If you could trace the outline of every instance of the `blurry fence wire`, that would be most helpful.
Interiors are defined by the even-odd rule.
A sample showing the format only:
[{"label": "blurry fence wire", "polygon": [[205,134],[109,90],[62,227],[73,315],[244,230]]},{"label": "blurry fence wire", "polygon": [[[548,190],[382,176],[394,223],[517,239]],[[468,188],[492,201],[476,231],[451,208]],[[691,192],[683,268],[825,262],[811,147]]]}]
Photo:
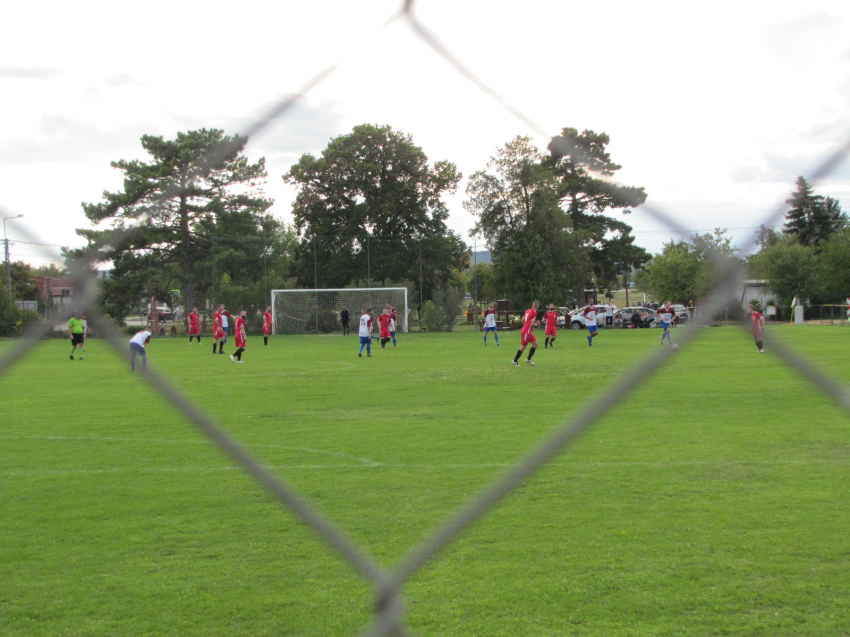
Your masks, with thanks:
[{"label": "blurry fence wire", "polygon": [[[151,368],[145,378],[157,391],[279,501],[336,550],[373,585],[375,598],[374,619],[364,634],[374,636],[410,634],[404,623],[403,588],[407,580],[474,521],[484,515],[507,494],[632,393],[639,386],[661,371],[672,350],[662,347],[641,363],[642,374],[626,374],[573,418],[562,421],[554,433],[508,472],[496,480],[409,553],[394,570],[388,570],[380,565],[276,475],[250,454],[206,413]],[[115,350],[123,356],[128,357],[125,339],[100,314],[97,308],[97,286],[89,272],[100,246],[95,245],[68,265],[79,290],[77,301]],[[398,16],[408,21],[416,37],[420,38],[470,81],[506,108],[527,126],[542,134],[542,129],[530,118],[501,99],[496,92],[483,84],[414,16],[412,0],[405,0]],[[694,322],[695,326],[708,325],[714,314],[736,298],[744,278],[744,265],[739,261],[718,259],[719,284]],[[824,375],[813,365],[776,339],[765,336],[772,349],[785,363],[799,372],[850,412],[850,392],[846,386]],[[282,100],[245,132],[255,137],[272,121],[284,115],[292,105],[337,68],[338,64],[320,72],[295,95]],[[0,375],[7,373],[38,343],[38,339],[53,327],[48,324],[40,324],[31,330],[0,358]],[[850,151],[850,140],[817,168],[811,180],[813,184],[829,174]],[[647,205],[641,207],[672,231],[684,230],[674,216]],[[780,204],[765,220],[765,225],[772,226],[781,218],[785,208]],[[134,231],[133,227],[118,229],[103,245],[120,240]],[[700,331],[689,328],[677,340],[683,348]],[[220,149],[206,158],[205,166],[213,166],[227,149]],[[38,239],[19,227],[18,232],[34,245]],[[45,250],[45,254],[60,258],[56,251]]]}]

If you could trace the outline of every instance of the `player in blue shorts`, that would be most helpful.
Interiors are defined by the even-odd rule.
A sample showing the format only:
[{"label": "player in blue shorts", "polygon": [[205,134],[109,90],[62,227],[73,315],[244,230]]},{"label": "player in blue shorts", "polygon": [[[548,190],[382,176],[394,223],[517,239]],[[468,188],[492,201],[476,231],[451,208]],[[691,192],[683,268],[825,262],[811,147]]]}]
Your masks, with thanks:
[{"label": "player in blue shorts", "polygon": [[498,329],[495,318],[496,314],[495,303],[491,302],[488,307],[484,312],[484,344],[487,345],[487,337],[488,333],[492,332],[498,347],[499,341],[497,333]]},{"label": "player in blue shorts", "polygon": [[587,305],[582,314],[589,334],[587,338],[589,346],[592,346],[592,340],[598,333],[598,326],[596,322],[596,310],[594,305]]},{"label": "player in blue shorts", "polygon": [[663,329],[663,333],[659,344],[663,344],[666,336],[669,344],[672,345],[672,342],[670,334],[670,327],[675,316],[675,310],[673,309],[671,301],[667,300],[658,311],[658,313],[660,324]]},{"label": "player in blue shorts", "polygon": [[363,312],[360,318],[359,326],[360,348],[358,356],[362,358],[362,352],[365,346],[367,350],[367,357],[371,357],[371,345],[372,337],[371,333],[373,321],[372,312],[372,308],[363,309]]}]

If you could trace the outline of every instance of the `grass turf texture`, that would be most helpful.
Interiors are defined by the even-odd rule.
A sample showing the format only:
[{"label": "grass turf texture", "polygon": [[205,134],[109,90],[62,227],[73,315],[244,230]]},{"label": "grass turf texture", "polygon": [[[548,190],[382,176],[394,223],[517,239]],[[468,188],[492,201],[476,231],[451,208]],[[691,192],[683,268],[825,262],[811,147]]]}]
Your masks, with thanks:
[{"label": "grass turf texture", "polygon": [[[751,338],[736,328],[707,329],[666,368],[436,557],[405,586],[408,624],[417,635],[548,636],[555,635],[834,635],[850,633],[850,573],[848,569],[850,421],[830,400],[771,355],[757,355]],[[0,625],[1,636],[232,635],[355,635],[371,618],[371,590],[351,568],[208,443],[100,341],[88,341],[85,361],[68,361],[67,342],[45,342],[0,380],[3,410],[0,444]],[[243,366],[184,339],[158,339],[149,346],[151,362],[383,564],[391,565],[444,519],[623,373],[644,373],[638,361],[659,343],[660,330],[603,331],[590,349],[583,332],[562,331],[553,350],[538,350],[534,366],[511,367],[519,334],[502,332],[500,348],[473,333],[401,335],[399,350],[373,348],[373,358],[356,358],[357,338],[335,336],[250,339]],[[780,327],[771,329],[845,381],[849,332],[840,328]]]}]

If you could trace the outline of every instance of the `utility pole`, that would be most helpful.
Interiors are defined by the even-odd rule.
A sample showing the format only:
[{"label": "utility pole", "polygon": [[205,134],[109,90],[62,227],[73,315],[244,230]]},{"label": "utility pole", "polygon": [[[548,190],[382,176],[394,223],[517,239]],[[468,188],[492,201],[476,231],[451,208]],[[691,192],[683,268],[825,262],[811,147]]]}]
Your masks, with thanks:
[{"label": "utility pole", "polygon": [[9,220],[24,217],[23,213],[9,217],[3,218],[4,243],[5,245],[5,269],[7,293],[11,305],[12,297],[11,278],[10,257],[9,244],[6,232],[6,221]]}]

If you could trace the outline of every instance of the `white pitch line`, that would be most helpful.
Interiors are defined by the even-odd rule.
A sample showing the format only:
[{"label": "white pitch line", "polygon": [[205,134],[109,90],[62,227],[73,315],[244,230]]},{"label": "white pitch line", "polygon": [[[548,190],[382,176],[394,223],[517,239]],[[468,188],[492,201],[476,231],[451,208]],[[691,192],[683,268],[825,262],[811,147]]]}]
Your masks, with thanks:
[{"label": "white pitch line", "polygon": [[[843,465],[850,464],[850,460],[821,460],[747,461],[741,460],[650,462],[646,461],[606,463],[581,462],[550,463],[546,466],[581,468],[604,467],[642,467],[665,468],[696,466],[768,466],[791,465]],[[182,467],[154,467],[134,468],[122,467],[95,469],[82,468],[78,469],[34,470],[0,472],[4,478],[28,478],[42,476],[113,474],[193,473],[231,471],[239,469],[236,465],[223,465],[215,467],[188,466]],[[400,464],[375,463],[371,465],[357,464],[302,464],[268,465],[269,470],[342,470],[372,468],[409,470],[414,469],[438,470],[464,468],[478,469],[485,468],[505,468],[517,466],[511,463],[500,463]]]},{"label": "white pitch line", "polygon": [[[209,440],[171,439],[139,438],[127,438],[103,436],[2,436],[0,440],[32,439],[47,440],[92,441],[136,442],[145,443],[176,444],[195,444],[209,446],[214,446],[213,442]],[[279,445],[258,444],[242,443],[249,448],[264,448],[311,453],[355,460],[362,466],[381,466],[380,462],[344,453],[325,450]]]}]

